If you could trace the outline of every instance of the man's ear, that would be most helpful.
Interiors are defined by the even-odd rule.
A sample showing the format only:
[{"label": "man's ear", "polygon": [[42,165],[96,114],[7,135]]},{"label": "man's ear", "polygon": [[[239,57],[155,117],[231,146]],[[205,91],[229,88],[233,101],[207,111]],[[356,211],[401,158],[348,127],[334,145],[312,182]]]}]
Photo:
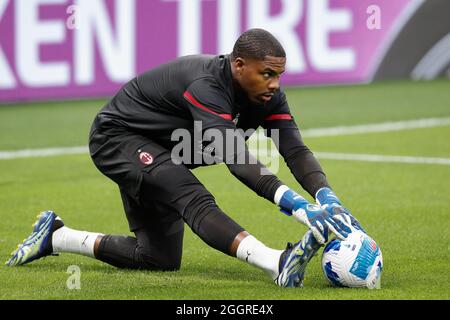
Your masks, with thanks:
[{"label": "man's ear", "polygon": [[245,59],[238,57],[234,60],[234,62],[235,68],[238,73],[241,74],[243,69],[245,66]]}]

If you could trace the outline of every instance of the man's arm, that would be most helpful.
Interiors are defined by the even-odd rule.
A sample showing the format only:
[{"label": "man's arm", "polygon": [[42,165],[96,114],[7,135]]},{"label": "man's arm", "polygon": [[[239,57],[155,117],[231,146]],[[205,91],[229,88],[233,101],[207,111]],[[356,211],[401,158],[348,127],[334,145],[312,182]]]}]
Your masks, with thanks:
[{"label": "man's arm", "polygon": [[331,216],[341,215],[346,220],[347,224],[352,226],[359,230],[365,231],[360,224],[351,214],[349,210],[343,207],[340,200],[332,190],[320,165],[308,147],[304,144],[298,129],[294,128],[284,128],[279,130],[279,139],[274,139],[280,153],[283,157],[287,165],[296,179],[301,185],[316,201],[322,208],[330,212]]},{"label": "man's arm", "polygon": [[[244,137],[240,136],[237,140],[237,148],[227,148],[227,143],[223,146],[215,145],[216,155],[220,159],[224,159],[231,173],[248,187],[253,190],[259,195],[276,204],[280,207],[282,212],[289,216],[293,215],[295,219],[308,227],[312,232],[319,243],[324,244],[328,239],[328,229],[342,239],[345,239],[350,230],[343,221],[335,220],[329,212],[314,204],[310,204],[308,201],[285,185],[272,173],[262,164],[253,157],[249,152],[245,143]],[[223,127],[222,130],[227,130]]]},{"label": "man's arm", "polygon": [[273,140],[281,155],[284,159],[291,172],[302,187],[306,191],[314,198],[317,191],[324,187],[330,187],[325,174],[319,163],[309,148],[305,145],[297,128],[279,128],[278,131],[278,138]]},{"label": "man's arm", "polygon": [[[206,148],[211,157],[226,163],[231,173],[247,186],[259,195],[280,206],[286,214],[293,215],[300,222],[306,225],[312,230],[314,235],[320,243],[324,243],[328,236],[328,228],[342,238],[346,238],[346,231],[323,210],[318,210],[319,206],[309,204],[304,198],[292,192],[284,192],[281,198],[287,200],[278,202],[275,199],[275,194],[284,186],[280,180],[250,154],[246,145],[244,135],[236,134],[237,128],[232,121],[232,109],[226,96],[214,84],[210,83],[211,79],[201,79],[190,85],[183,94],[194,121],[201,121],[203,129],[203,140],[210,141],[210,145]],[[289,206],[282,205],[289,204]]]}]

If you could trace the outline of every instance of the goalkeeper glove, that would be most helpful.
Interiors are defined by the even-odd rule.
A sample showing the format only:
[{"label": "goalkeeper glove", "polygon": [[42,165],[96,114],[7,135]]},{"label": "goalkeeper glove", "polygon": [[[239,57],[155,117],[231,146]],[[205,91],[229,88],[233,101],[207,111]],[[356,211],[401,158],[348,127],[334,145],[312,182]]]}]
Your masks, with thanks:
[{"label": "goalkeeper glove", "polygon": [[328,241],[328,230],[332,231],[337,236],[344,240],[351,231],[350,226],[346,224],[347,222],[338,217],[334,217],[326,210],[315,204],[311,204],[304,198],[284,185],[277,190],[275,197],[275,201],[280,207],[282,212],[288,215],[293,215],[295,219],[308,227],[312,232],[317,241],[322,245]]},{"label": "goalkeeper glove", "polygon": [[331,189],[327,187],[323,187],[317,191],[316,196],[316,202],[332,216],[334,217],[341,216],[345,219],[346,222],[356,229],[362,231],[366,233],[365,231],[357,219],[351,214],[349,210],[342,206],[342,204],[340,200],[337,196]]}]

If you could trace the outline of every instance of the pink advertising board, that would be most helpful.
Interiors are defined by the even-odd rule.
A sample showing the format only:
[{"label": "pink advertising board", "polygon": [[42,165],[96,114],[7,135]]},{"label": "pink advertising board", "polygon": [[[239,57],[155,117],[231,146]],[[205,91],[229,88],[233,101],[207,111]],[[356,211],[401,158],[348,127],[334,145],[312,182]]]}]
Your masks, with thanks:
[{"label": "pink advertising board", "polygon": [[422,1],[410,0],[187,0],[0,0],[0,102],[96,97],[110,96],[124,83],[139,73],[182,55],[201,53],[212,54],[229,53],[239,34],[249,28],[260,27],[271,31],[284,46],[287,54],[287,67],[281,83],[286,86],[355,83],[369,82],[389,44],[409,16],[418,8]]}]

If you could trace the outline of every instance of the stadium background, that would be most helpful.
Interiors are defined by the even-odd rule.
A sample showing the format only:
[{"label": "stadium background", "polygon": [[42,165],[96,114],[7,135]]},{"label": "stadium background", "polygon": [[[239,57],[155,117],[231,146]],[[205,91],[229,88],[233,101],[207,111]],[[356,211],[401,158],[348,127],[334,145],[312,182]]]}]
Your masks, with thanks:
[{"label": "stadium background", "polygon": [[[304,290],[283,292],[276,288],[259,272],[212,251],[190,232],[186,236],[183,270],[177,274],[120,271],[82,257],[68,255],[46,259],[15,270],[0,268],[1,299],[45,298],[196,299],[346,299],[448,299],[448,268],[450,244],[448,203],[450,151],[448,140],[450,119],[450,18],[450,2],[443,0],[272,0],[14,0],[0,0],[0,7],[0,240],[0,255],[5,261],[17,242],[29,232],[29,225],[39,211],[50,208],[58,210],[70,226],[108,233],[126,233],[127,228],[115,186],[101,176],[92,165],[86,152],[87,133],[94,115],[119,87],[138,73],[181,55],[200,53],[228,53],[240,32],[252,27],[262,27],[274,33],[286,48],[288,63],[281,83],[286,89],[292,110],[308,144],[317,155],[337,192],[381,246],[385,260],[383,290],[376,292],[335,289],[328,286],[320,272],[320,258],[312,261]],[[282,248],[287,240],[294,242],[305,229],[278,215],[276,208],[256,197],[228,176],[223,167],[199,169],[196,173],[211,190],[224,210],[270,246]],[[80,266],[82,286],[79,291],[68,288],[66,271],[69,265]],[[298,186],[281,164],[279,176],[293,186]],[[31,284],[25,288],[21,284],[25,278]]]}]

